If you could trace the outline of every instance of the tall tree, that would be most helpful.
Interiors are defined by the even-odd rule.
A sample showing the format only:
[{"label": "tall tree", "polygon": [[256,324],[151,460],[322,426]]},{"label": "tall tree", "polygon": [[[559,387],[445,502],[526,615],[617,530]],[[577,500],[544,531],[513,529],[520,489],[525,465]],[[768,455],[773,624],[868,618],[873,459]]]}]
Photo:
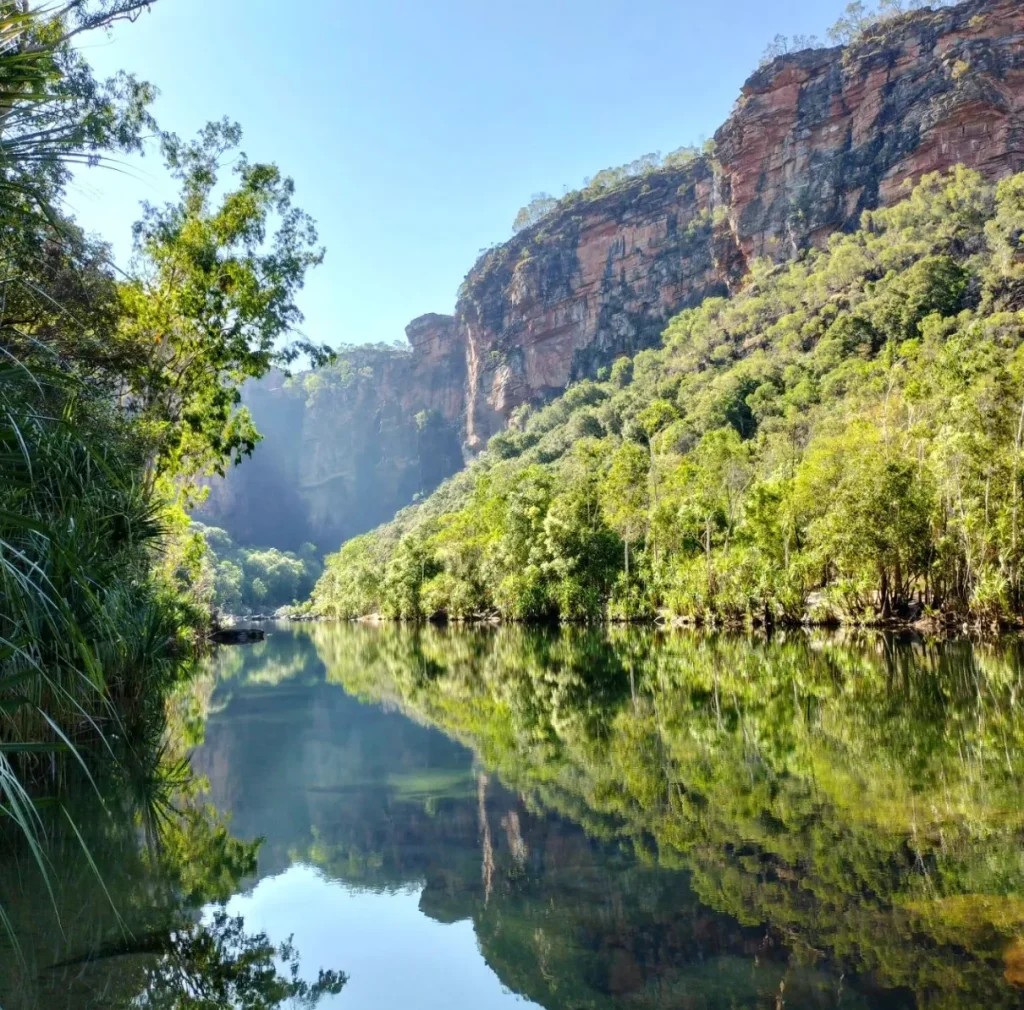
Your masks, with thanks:
[{"label": "tall tree", "polygon": [[[266,374],[275,364],[287,364],[306,351],[316,365],[330,358],[330,349],[302,340],[280,343],[303,319],[295,300],[307,270],[323,261],[312,219],[292,203],[294,184],[272,164],[253,163],[236,150],[242,136],[238,125],[226,121],[210,124],[189,144],[170,134],[162,139],[167,166],[181,185],[180,201],[160,207],[148,205],[136,229],[132,279],[122,286],[122,312],[118,340],[135,353],[122,393],[148,427],[154,471],[188,479],[209,472],[223,473],[226,466],[252,451],[259,438],[246,411],[239,409],[241,383]],[[222,192],[221,177],[228,158],[235,187]]]},{"label": "tall tree", "polygon": [[601,498],[604,514],[609,524],[619,535],[623,541],[625,574],[628,582],[630,575],[630,546],[643,536],[647,528],[650,493],[648,477],[649,471],[649,456],[646,450],[635,443],[627,441],[621,445],[612,458],[610,467],[601,487]]}]

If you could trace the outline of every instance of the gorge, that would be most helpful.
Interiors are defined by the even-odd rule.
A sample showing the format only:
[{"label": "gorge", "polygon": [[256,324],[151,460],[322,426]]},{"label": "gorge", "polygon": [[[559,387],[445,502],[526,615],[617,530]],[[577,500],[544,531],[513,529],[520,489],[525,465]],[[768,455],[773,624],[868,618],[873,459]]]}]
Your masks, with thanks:
[{"label": "gorge", "polygon": [[465,278],[453,315],[423,315],[407,327],[408,347],[360,347],[343,350],[335,367],[287,381],[278,373],[248,387],[244,398],[265,438],[251,461],[215,484],[199,519],[226,528],[236,541],[292,549],[309,540],[326,550],[379,524],[454,473],[507,425],[519,406],[546,402],[570,384],[656,343],[670,317],[710,296],[733,293],[759,257],[782,261],[857,225],[864,210],[896,203],[921,176],[962,163],[992,181],[1024,170],[1024,10],[1015,0],[973,0],[955,7],[914,12],[878,24],[848,47],[806,50],[776,58],[749,77],[732,114],[704,153],[677,167],[661,168],[568,195],[546,217],[483,254]]},{"label": "gorge", "polygon": [[[310,3],[299,18],[266,18],[243,0],[189,7],[155,0],[0,1],[4,292],[0,328],[0,1005],[7,1010],[462,1010],[825,1010],[1010,1010],[1024,1005],[1024,153],[1024,0],[832,0],[832,49],[778,36],[713,140],[604,170],[561,199],[535,192],[503,242],[480,252],[449,313],[419,315],[401,343],[324,345],[325,334],[387,332],[455,282],[451,270],[535,171],[605,161],[608,141],[629,152],[659,124],[692,135],[705,125],[677,102],[724,78],[730,95],[784,4],[520,6]],[[123,175],[113,182],[95,231],[73,204],[80,168],[156,152],[175,199],[143,203],[123,267],[114,262]],[[213,118],[186,140],[155,121],[158,85],[193,115],[231,97],[236,86],[257,126],[306,178],[245,154],[240,124]],[[136,42],[111,70],[85,31],[122,31]],[[325,303],[307,276],[325,262],[342,262]],[[828,5],[805,0],[806,25]]]}]

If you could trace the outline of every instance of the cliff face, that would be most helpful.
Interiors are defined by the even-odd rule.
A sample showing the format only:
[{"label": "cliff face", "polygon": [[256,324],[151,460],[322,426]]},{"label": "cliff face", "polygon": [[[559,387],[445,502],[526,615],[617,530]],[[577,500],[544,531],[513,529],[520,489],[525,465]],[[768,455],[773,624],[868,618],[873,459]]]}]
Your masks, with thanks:
[{"label": "cliff face", "polygon": [[575,201],[482,259],[469,275],[456,311],[469,355],[466,434],[470,449],[480,448],[520,403],[544,398],[611,359],[655,342],[667,318],[708,295],[735,287],[754,257],[786,258],[857,222],[863,210],[895,202],[907,181],[962,163],[994,179],[1024,169],[1024,5],[1017,0],[974,0],[954,8],[919,12],[885,23],[852,47],[805,51],[778,59],[749,78],[732,116],[716,135],[714,154],[682,170],[641,176],[601,198]]},{"label": "cliff face", "polygon": [[720,164],[720,195],[728,211],[728,231],[745,264],[754,256],[786,257],[856,222],[863,210],[895,202],[904,191],[904,183],[961,163],[993,179],[1024,170],[1024,6],[1017,0],[975,0],[957,7],[908,15],[882,25],[850,49],[812,50],[782,58],[749,78],[732,117],[716,136],[716,156]]},{"label": "cliff face", "polygon": [[592,373],[599,367],[655,343],[668,317],[683,308],[726,290],[724,269],[716,260],[712,210],[715,196],[715,175],[709,160],[699,158],[683,169],[655,172],[595,198],[578,196],[549,218],[487,254],[468,275],[456,311],[467,352],[466,443],[471,450],[482,448],[488,438],[504,426],[511,411],[521,403],[551,398],[574,379]]},{"label": "cliff face", "polygon": [[[462,464],[462,450],[480,451],[520,404],[547,400],[573,381],[656,342],[667,319],[684,308],[737,287],[754,257],[786,258],[857,222],[862,210],[892,203],[921,175],[963,163],[993,179],[1024,170],[1024,5],[1018,0],[972,0],[954,8],[917,12],[885,23],[851,47],[807,51],[782,57],[750,77],[732,115],[715,137],[715,152],[674,170],[658,170],[597,194],[586,192],[565,198],[554,213],[483,256],[466,277],[453,316],[425,315],[407,328],[412,353],[374,352],[373,376],[320,389],[306,406],[279,403],[263,387],[249,396],[258,425],[268,434],[255,459],[237,472],[217,494],[235,504],[207,510],[240,540],[277,544],[268,523],[279,502],[241,502],[264,456],[282,455],[281,469],[296,480],[308,538],[334,549],[341,538],[386,521],[418,491],[427,492]],[[245,533],[234,522],[239,510],[252,516]],[[281,484],[279,503],[292,493]]]},{"label": "cliff face", "polygon": [[375,526],[411,502],[417,494],[426,494],[462,466],[461,432],[465,379],[465,352],[457,342],[452,317],[429,316],[410,324],[408,332],[413,351],[375,347],[344,351],[335,366],[289,379],[277,372],[245,388],[244,400],[265,438],[252,457],[222,480],[211,481],[210,497],[195,517],[227,529],[237,542],[294,550],[308,540],[326,551]]}]

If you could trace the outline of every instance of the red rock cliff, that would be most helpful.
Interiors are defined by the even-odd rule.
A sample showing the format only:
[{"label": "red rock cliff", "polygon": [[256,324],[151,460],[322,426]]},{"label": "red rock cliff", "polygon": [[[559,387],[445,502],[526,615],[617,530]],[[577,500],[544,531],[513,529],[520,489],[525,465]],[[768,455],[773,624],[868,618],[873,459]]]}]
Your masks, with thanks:
[{"label": "red rock cliff", "polygon": [[805,51],[780,58],[750,77],[733,114],[715,137],[715,154],[676,171],[656,171],[595,198],[570,197],[551,216],[485,255],[468,274],[456,308],[455,324],[466,355],[464,438],[470,450],[480,449],[520,403],[542,400],[615,358],[655,343],[667,319],[685,307],[737,285],[753,257],[785,258],[858,221],[861,211],[897,200],[906,181],[962,162],[994,179],[1024,169],[1024,4],[1019,0],[973,0],[954,8],[921,11],[884,23],[852,47]]},{"label": "red rock cliff", "polygon": [[[850,47],[807,51],[779,58],[750,77],[732,115],[716,136],[714,154],[630,180],[609,191],[568,196],[550,216],[485,254],[468,273],[453,316],[431,314],[415,320],[406,330],[411,351],[355,349],[336,369],[298,389],[272,394],[259,387],[246,397],[266,438],[254,461],[229,480],[240,493],[227,496],[228,506],[207,510],[245,542],[283,543],[284,514],[302,513],[290,539],[313,539],[327,547],[391,518],[416,493],[427,493],[463,463],[461,447],[478,452],[520,404],[545,400],[617,358],[656,343],[669,316],[740,284],[753,257],[786,258],[857,222],[863,210],[898,200],[907,181],[961,162],[993,179],[1024,170],[1024,0],[971,0],[955,8],[915,13],[887,22]],[[301,499],[294,509],[284,501],[288,494]]]},{"label": "red rock cliff", "polygon": [[894,202],[904,191],[904,183],[960,163],[995,178],[1024,170],[1024,5],[1018,0],[975,0],[957,7],[908,15],[883,24],[849,49],[812,50],[782,58],[749,78],[733,115],[715,137],[721,195],[728,208],[729,230],[745,261],[756,256],[786,257],[835,231],[855,224],[862,210]]}]

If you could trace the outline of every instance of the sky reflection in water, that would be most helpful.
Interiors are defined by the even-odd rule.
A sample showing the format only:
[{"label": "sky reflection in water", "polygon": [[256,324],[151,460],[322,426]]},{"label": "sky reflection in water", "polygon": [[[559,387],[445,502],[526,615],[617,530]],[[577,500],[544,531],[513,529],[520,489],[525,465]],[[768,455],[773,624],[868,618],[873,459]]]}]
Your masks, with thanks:
[{"label": "sky reflection in water", "polygon": [[294,942],[308,964],[344,964],[350,980],[342,994],[322,1004],[358,1010],[405,1007],[420,1010],[450,1010],[454,1007],[487,1009],[532,1006],[504,989],[479,952],[471,920],[443,925],[425,916],[419,908],[420,887],[414,886],[395,891],[368,891],[333,882],[312,866],[299,864],[272,878],[261,881],[251,894],[237,897],[228,904],[231,914],[242,915],[250,928],[265,931],[276,940],[284,927],[294,933]]},{"label": "sky reflection in water", "polygon": [[[208,783],[213,814],[201,811],[164,840],[174,880],[155,877],[140,838],[134,788],[111,795],[108,816],[82,828],[130,934],[124,933],[76,839],[66,830],[52,856],[65,935],[53,932],[51,908],[26,855],[0,874],[0,898],[21,931],[25,966],[0,944],[0,1004],[7,1010],[181,1010],[183,994],[238,973],[239,957],[266,933],[274,947],[292,936],[302,978],[313,984],[321,967],[348,974],[341,993],[322,983],[320,1007],[470,1010],[528,1004],[551,1010],[825,1010],[948,1010],[980,1006],[997,1010],[1024,1005],[1024,716],[1024,652],[1020,641],[935,643],[878,636],[781,635],[771,639],[627,630],[374,628],[341,624],[276,628],[261,646],[222,650],[174,706],[176,733],[196,744],[191,765]],[[195,909],[221,899],[230,915],[213,935],[232,938],[227,957],[210,955]],[[260,1010],[289,1007],[274,985],[261,983]],[[262,840],[256,859],[222,835],[221,814],[236,840]],[[206,905],[208,927],[220,906]]]}]

